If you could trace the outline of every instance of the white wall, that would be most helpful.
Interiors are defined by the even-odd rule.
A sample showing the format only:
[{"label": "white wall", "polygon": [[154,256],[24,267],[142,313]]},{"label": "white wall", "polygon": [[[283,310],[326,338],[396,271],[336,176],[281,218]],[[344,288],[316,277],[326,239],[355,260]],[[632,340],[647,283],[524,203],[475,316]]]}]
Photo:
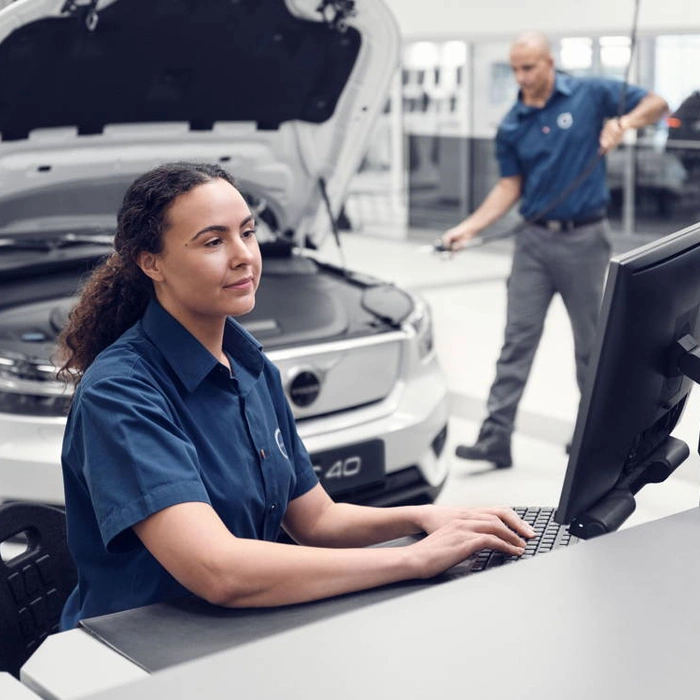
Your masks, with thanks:
[{"label": "white wall", "polygon": [[[526,29],[536,29],[552,34],[568,33],[572,35],[591,33],[629,33],[634,15],[634,0],[384,0],[396,16],[404,38],[474,37],[481,36],[510,36]],[[670,33],[700,32],[700,0],[640,0],[639,33],[659,32]]]}]

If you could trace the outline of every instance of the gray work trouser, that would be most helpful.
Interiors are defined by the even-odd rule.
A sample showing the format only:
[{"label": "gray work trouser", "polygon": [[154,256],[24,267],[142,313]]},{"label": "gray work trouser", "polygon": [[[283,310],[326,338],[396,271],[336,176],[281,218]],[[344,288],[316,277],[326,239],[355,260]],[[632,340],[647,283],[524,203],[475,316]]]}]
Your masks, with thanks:
[{"label": "gray work trouser", "polygon": [[527,226],[516,235],[511,273],[507,282],[507,317],[504,342],[496,368],[496,374],[487,402],[488,415],[482,427],[482,433],[497,431],[510,435],[514,428],[515,417],[542,333],[547,311],[556,292],[561,295],[573,328],[577,384],[581,391],[595,334],[605,276],[611,252],[607,220],[565,232],[556,232],[540,226]]}]

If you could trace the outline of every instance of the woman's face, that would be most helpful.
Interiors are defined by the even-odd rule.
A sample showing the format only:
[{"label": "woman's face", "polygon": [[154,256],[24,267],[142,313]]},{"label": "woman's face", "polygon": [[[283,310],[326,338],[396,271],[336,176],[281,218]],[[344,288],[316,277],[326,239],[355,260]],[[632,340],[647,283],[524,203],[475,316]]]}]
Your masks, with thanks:
[{"label": "woman's face", "polygon": [[153,281],[157,299],[165,309],[190,330],[222,322],[227,315],[239,316],[253,310],[261,272],[261,255],[255,235],[255,222],[243,197],[231,184],[220,178],[197,186],[188,192],[177,197],[167,211],[162,251],[158,254],[142,253],[139,262],[142,269]]}]

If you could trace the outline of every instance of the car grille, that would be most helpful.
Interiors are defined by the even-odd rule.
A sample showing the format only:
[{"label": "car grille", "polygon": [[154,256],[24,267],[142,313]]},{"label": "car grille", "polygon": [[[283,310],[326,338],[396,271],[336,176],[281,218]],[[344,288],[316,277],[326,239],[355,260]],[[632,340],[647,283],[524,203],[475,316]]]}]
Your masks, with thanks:
[{"label": "car grille", "polygon": [[303,354],[298,351],[271,351],[267,354],[280,370],[285,391],[296,419],[312,418],[371,404],[382,400],[387,397],[395,386],[401,368],[403,333],[395,332],[383,336],[331,343],[317,348]]}]

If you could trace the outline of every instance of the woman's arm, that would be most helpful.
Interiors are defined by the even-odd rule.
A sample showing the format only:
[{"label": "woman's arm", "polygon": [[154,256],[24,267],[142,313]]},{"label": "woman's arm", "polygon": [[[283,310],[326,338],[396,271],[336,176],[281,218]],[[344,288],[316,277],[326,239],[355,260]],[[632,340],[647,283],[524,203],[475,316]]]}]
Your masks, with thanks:
[{"label": "woman's arm", "polygon": [[362,547],[421,532],[431,533],[453,520],[467,520],[486,515],[505,519],[508,525],[525,536],[531,535],[526,524],[509,508],[474,509],[458,508],[427,505],[380,508],[333,502],[321,485],[317,485],[307,493],[289,503],[283,523],[288,533],[299,543],[319,547]]},{"label": "woman's arm", "polygon": [[[483,548],[491,548],[515,555],[522,554],[524,543],[504,522],[522,523],[510,509],[502,509],[503,519],[494,511],[471,511],[471,517],[453,519],[439,527],[425,538],[407,547],[337,549],[291,545],[238,538],[230,533],[213,509],[208,504],[193,502],[175,505],[157,512],[134,526],[134,531],[157,560],[187,589],[212,603],[229,607],[272,606],[309,601],[413,578],[428,578],[434,576]],[[390,528],[395,534],[407,528],[402,525]]]}]

